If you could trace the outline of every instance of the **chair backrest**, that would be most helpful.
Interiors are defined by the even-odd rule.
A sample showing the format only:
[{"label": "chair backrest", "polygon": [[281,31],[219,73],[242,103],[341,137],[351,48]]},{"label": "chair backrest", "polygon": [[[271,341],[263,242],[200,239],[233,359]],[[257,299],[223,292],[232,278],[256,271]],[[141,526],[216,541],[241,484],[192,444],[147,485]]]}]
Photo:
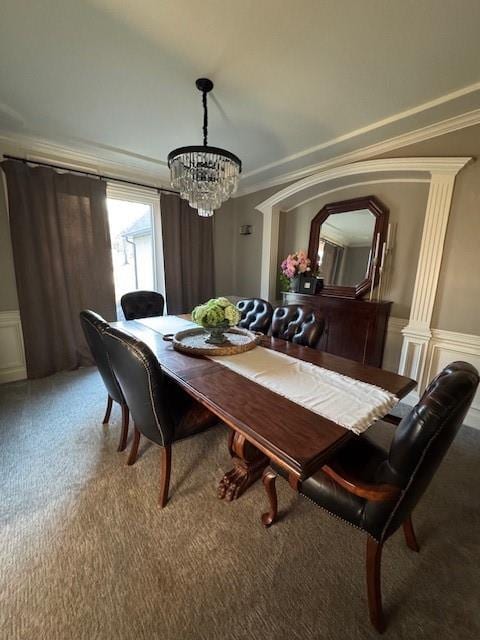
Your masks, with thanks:
[{"label": "chair backrest", "polygon": [[166,403],[167,398],[164,389],[163,373],[157,359],[147,345],[125,332],[109,326],[103,335],[108,354],[112,367],[123,393],[137,429],[150,440],[162,446],[166,446],[173,440],[173,425],[171,416]]},{"label": "chair backrest", "polygon": [[162,294],[154,291],[134,291],[123,295],[120,302],[126,320],[133,320],[141,318],[161,316],[164,310],[164,298]]},{"label": "chair backrest", "polygon": [[273,314],[273,307],[269,302],[259,298],[252,298],[238,301],[236,306],[241,313],[242,317],[241,321],[238,324],[239,327],[267,334],[270,328]]},{"label": "chair backrest", "polygon": [[298,344],[315,348],[321,338],[324,328],[324,318],[319,312],[311,308],[301,305],[295,305],[290,305],[278,307],[274,310],[271,328],[271,335]]},{"label": "chair backrest", "polygon": [[[402,493],[387,521],[384,532],[385,537],[390,535],[408,516],[421,497],[448,450],[463,421],[472,402],[479,383],[479,374],[473,366],[464,362],[454,362],[449,365],[430,383],[417,404],[396,428],[387,460],[381,464],[376,474],[376,482],[393,484],[402,488]],[[378,510],[373,504],[367,508],[371,516]]]},{"label": "chair backrest", "polygon": [[108,323],[98,314],[90,310],[84,310],[80,312],[80,320],[85,337],[93,358],[105,385],[107,392],[113,400],[121,404],[126,404],[120,387],[110,364],[103,336],[104,331],[109,327]]}]

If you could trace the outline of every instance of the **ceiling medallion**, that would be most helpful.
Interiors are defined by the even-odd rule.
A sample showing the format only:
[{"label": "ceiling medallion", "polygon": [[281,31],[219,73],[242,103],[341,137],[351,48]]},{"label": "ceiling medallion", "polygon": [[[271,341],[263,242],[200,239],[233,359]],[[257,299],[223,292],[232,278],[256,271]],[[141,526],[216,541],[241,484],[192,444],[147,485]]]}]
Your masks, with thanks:
[{"label": "ceiling medallion", "polygon": [[215,210],[233,195],[237,189],[242,166],[239,158],[229,151],[216,147],[208,146],[208,118],[207,95],[213,88],[213,82],[206,78],[201,78],[196,81],[196,86],[202,93],[202,100],[204,113],[203,124],[203,146],[187,146],[178,148],[170,152],[168,156],[172,187],[179,191],[181,198],[187,200],[192,208],[197,209],[199,215],[205,217],[212,216]]}]

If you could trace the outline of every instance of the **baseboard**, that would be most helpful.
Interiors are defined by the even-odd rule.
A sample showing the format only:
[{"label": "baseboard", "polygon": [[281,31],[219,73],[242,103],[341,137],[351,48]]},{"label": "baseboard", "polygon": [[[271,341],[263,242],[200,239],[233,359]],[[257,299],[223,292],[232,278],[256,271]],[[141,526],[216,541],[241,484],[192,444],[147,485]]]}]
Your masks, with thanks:
[{"label": "baseboard", "polygon": [[21,326],[20,315],[18,310],[0,312],[0,383],[10,382],[27,378],[26,371],[23,338]]}]

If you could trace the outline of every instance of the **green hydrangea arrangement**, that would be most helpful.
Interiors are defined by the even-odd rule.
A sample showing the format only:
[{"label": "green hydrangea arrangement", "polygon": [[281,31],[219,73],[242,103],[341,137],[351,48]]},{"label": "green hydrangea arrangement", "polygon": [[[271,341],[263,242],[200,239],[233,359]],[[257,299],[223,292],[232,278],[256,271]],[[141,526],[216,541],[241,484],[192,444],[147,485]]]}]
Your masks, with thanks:
[{"label": "green hydrangea arrangement", "polygon": [[206,328],[210,327],[225,326],[234,326],[240,321],[241,315],[237,308],[224,296],[219,298],[211,299],[205,303],[194,308],[192,312],[192,320],[198,324]]}]

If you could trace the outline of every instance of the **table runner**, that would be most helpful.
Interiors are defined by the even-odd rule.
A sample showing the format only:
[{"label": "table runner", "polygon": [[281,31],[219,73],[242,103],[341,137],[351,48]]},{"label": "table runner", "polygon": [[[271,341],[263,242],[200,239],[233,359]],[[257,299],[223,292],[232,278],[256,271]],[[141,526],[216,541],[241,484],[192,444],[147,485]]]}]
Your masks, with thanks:
[{"label": "table runner", "polygon": [[378,419],[384,416],[397,404],[398,400],[393,394],[376,386],[356,380],[347,376],[260,346],[250,351],[236,355],[210,357],[210,359],[312,411],[358,434],[362,433]]},{"label": "table runner", "polygon": [[[259,346],[251,351],[230,356],[209,356],[210,359],[305,408],[326,418],[358,434],[362,433],[377,420],[385,415],[398,403],[398,399],[391,393],[383,389],[310,363],[299,360],[288,355]],[[139,321],[162,334],[171,333],[192,326],[192,322],[179,318],[147,318]]]}]

